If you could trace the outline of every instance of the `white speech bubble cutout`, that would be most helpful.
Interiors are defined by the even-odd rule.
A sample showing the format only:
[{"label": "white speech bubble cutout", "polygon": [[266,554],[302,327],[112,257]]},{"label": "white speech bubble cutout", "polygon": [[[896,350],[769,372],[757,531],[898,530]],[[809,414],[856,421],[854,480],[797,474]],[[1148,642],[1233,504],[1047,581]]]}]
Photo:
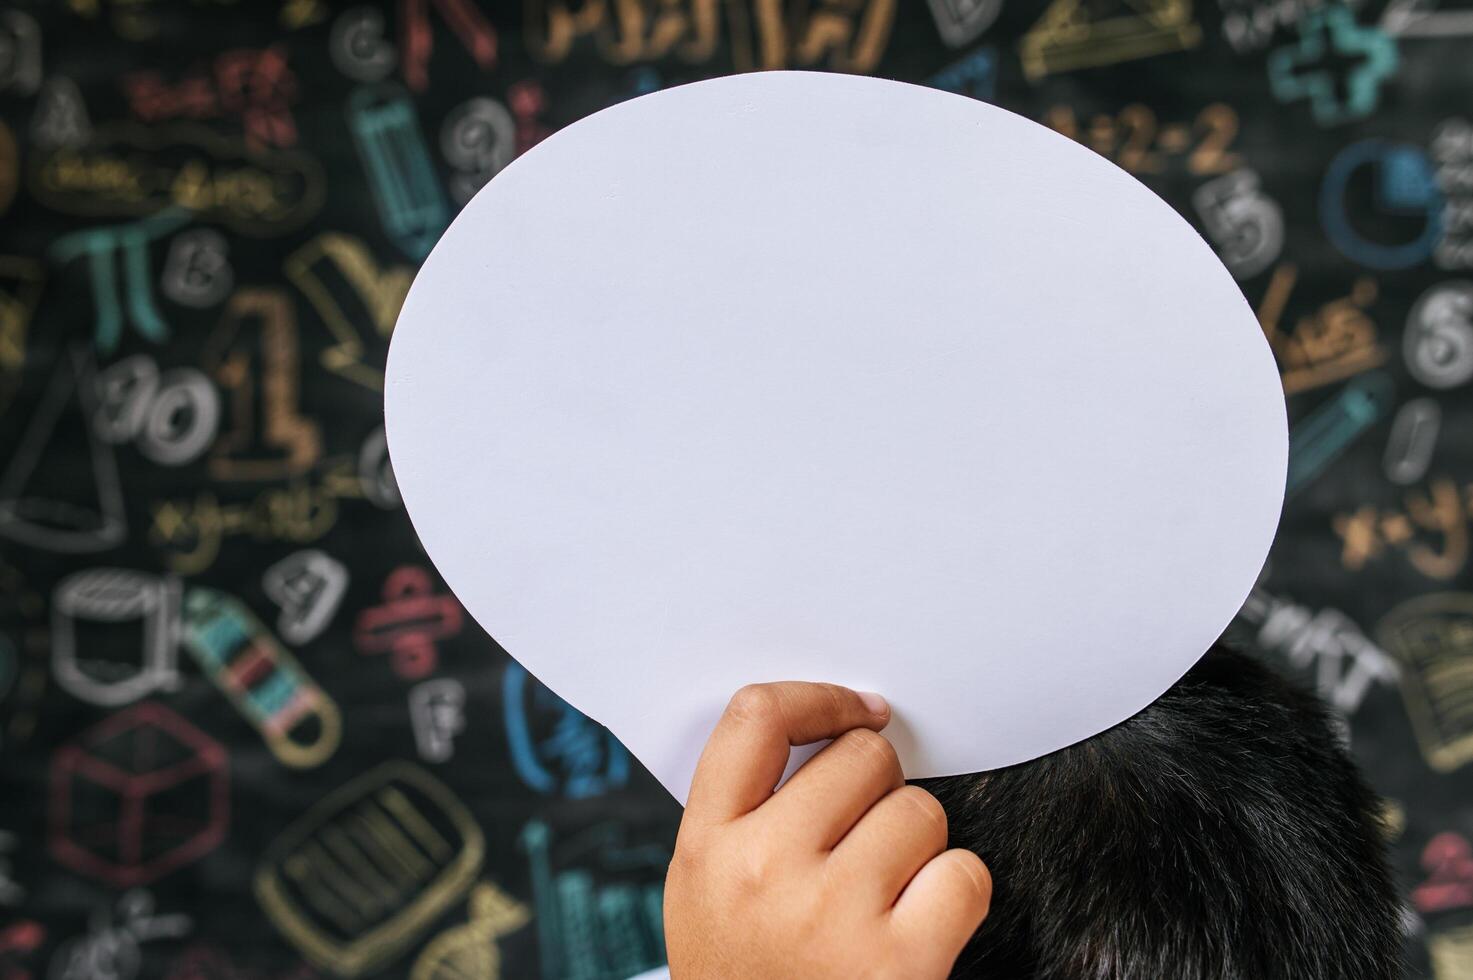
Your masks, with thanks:
[{"label": "white speech bubble cutout", "polygon": [[552,135],[491,179],[451,225],[414,281],[391,341],[385,395],[388,444],[405,506],[429,555],[461,602],[502,646],[566,701],[609,727],[682,803],[701,747],[732,692],[749,681],[821,680],[884,693],[894,708],[891,735],[909,777],[957,774],[1022,763],[1120,723],[1164,692],[1213,643],[1245,599],[1266,557],[1283,501],[1288,443],[1284,399],[1270,348],[1232,277],[1190,225],[1141,183],[1091,151],[1023,117],[966,97],[869,77],[766,71],[687,84],[609,107]]}]

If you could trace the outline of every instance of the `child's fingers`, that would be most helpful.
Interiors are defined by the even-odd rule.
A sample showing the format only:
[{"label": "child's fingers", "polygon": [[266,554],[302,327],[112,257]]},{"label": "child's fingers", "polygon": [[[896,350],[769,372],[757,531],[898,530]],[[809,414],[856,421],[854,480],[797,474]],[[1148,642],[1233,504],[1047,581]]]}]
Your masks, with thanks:
[{"label": "child's fingers", "polygon": [[903,784],[903,775],[895,749],[884,736],[865,728],[856,728],[845,732],[803,764],[764,806],[762,818],[793,828],[807,844],[820,851],[830,850],[885,795]]},{"label": "child's fingers", "polygon": [[889,707],[877,695],[865,695],[869,703],[857,692],[837,685],[799,682],[781,682],[745,686],[732,698],[705,747],[694,775],[685,812],[702,820],[729,820],[751,811],[769,799],[787,764],[789,747],[831,738],[855,728],[881,729],[889,720]]},{"label": "child's fingers", "polygon": [[945,849],[947,841],[947,822],[945,813],[936,798],[919,787],[902,785],[877,802],[835,847],[829,859],[833,872],[853,890],[863,893],[870,907],[887,910],[897,903],[897,898],[921,868]]},{"label": "child's fingers", "polygon": [[945,975],[988,912],[992,890],[991,874],[979,857],[966,849],[951,849],[938,855],[921,868],[902,893],[890,915],[892,927],[915,958],[918,972],[934,971],[937,976]]}]

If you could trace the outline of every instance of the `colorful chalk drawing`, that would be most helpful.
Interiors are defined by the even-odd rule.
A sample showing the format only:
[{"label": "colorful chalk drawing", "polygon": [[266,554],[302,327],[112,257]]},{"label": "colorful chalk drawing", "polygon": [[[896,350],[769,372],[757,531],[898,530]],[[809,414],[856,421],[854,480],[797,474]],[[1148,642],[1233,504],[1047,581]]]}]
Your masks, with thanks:
[{"label": "colorful chalk drawing", "polygon": [[[664,868],[670,857],[659,847],[625,849],[614,827],[597,828],[559,847],[558,851],[571,851],[579,864],[565,868],[554,865],[554,842],[551,827],[537,819],[525,825],[518,839],[529,860],[544,980],[559,980],[566,977],[631,976],[664,963],[663,890],[660,884],[639,885],[620,881],[600,882],[594,871],[625,871],[642,866]],[[592,862],[593,870],[580,862]]]},{"label": "colorful chalk drawing", "polygon": [[318,549],[305,549],[290,555],[266,569],[263,575],[262,588],[266,596],[282,608],[277,623],[277,630],[286,642],[297,645],[309,642],[323,631],[337,610],[349,583],[347,566]]},{"label": "colorful chalk drawing", "polygon": [[1460,489],[1451,479],[1436,477],[1424,487],[1406,489],[1401,508],[1363,505],[1350,512],[1342,511],[1332,516],[1331,527],[1341,542],[1341,564],[1346,569],[1358,571],[1393,550],[1404,554],[1411,567],[1430,580],[1445,581],[1454,578],[1466,565],[1469,553],[1469,514],[1473,507],[1473,486]]},{"label": "colorful chalk drawing", "polygon": [[160,288],[164,295],[174,302],[187,307],[207,307],[219,303],[230,293],[233,283],[233,271],[228,261],[228,244],[224,236],[215,230],[202,228],[181,232],[172,240],[161,278]]},{"label": "colorful chalk drawing", "polygon": [[497,980],[501,975],[500,957],[496,942],[499,937],[522,928],[532,918],[526,907],[508,896],[493,884],[481,883],[472,890],[468,903],[468,923],[447,930],[430,942],[416,960],[410,974],[410,980],[461,980],[466,977],[481,980]]},{"label": "colorful chalk drawing", "polygon": [[[1349,145],[1331,161],[1321,185],[1319,204],[1321,222],[1327,237],[1346,257],[1372,269],[1397,270],[1414,267],[1432,256],[1442,233],[1444,202],[1430,161],[1419,147],[1372,138]],[[1352,179],[1363,169],[1370,169],[1374,178],[1376,211],[1409,227],[1399,241],[1384,242],[1370,237],[1358,229],[1347,202]]]},{"label": "colorful chalk drawing", "polygon": [[300,415],[297,406],[300,378],[298,341],[294,308],[285,290],[260,288],[239,290],[227,303],[221,322],[209,339],[203,366],[211,372],[229,399],[229,426],[215,443],[209,458],[210,475],[225,481],[273,480],[305,474],[321,456],[321,434],[317,423]]},{"label": "colorful chalk drawing", "polygon": [[[43,550],[70,553],[98,552],[117,546],[124,539],[127,525],[115,460],[111,447],[94,432],[95,403],[94,372],[89,356],[73,348],[59,359],[48,385],[4,469],[0,471],[0,536]],[[71,468],[58,479],[55,458],[68,456],[69,446],[85,446],[85,473]]]},{"label": "colorful chalk drawing", "polygon": [[412,101],[403,91],[387,85],[356,89],[348,100],[348,122],[357,149],[365,167],[381,221],[388,236],[412,260],[425,258],[451,219]]},{"label": "colorful chalk drawing", "polygon": [[339,746],[342,728],[341,715],[337,706],[241,602],[223,593],[198,586],[187,589],[183,601],[181,642],[214,685],[222,691],[249,723],[259,731],[271,751],[281,763],[294,768],[312,768],[327,760]]},{"label": "colorful chalk drawing", "polygon": [[336,342],[320,354],[320,363],[327,369],[374,390],[383,390],[383,371],[379,357],[371,364],[365,360],[365,344],[358,325],[371,325],[378,338],[389,336],[412,280],[412,271],[402,265],[381,269],[362,242],[344,234],[324,232],[286,258],[284,273],[305,295]]},{"label": "colorful chalk drawing", "polygon": [[223,746],[158,702],[142,702],[112,715],[57,750],[51,759],[48,822],[49,851],[60,864],[121,889],[148,883],[212,852],[224,839],[230,822],[228,760]]},{"label": "colorful chalk drawing", "polygon": [[[1468,447],[1473,369],[1473,0],[515,0],[352,0],[69,0],[0,5],[0,746],[13,778],[0,794],[0,978],[7,980],[275,980],[625,977],[663,959],[659,893],[677,815],[606,731],[505,659],[438,580],[403,512],[380,409],[391,332],[419,265],[458,209],[563,126],[610,105],[718,75],[772,69],[859,72],[928,86],[1034,118],[1143,182],[1200,232],[1254,307],[1281,374],[1293,445],[1283,526],[1272,560],[1233,625],[1233,642],[1319,692],[1389,808],[1411,976],[1473,980],[1472,827],[1452,804],[1473,760],[1473,478]],[[601,260],[568,241],[568,282]],[[1038,333],[1040,397],[1047,398],[1051,334]],[[497,331],[516,304],[487,302],[486,330]],[[998,194],[996,175],[978,175],[976,194]],[[1127,285],[1149,295],[1155,269]],[[691,310],[693,337],[713,311]]]},{"label": "colorful chalk drawing", "polygon": [[1429,387],[1443,389],[1456,387],[1473,378],[1473,281],[1454,281],[1433,286],[1420,296],[1409,313],[1403,338],[1403,353],[1407,368],[1414,378]]},{"label": "colorful chalk drawing", "polygon": [[98,907],[90,916],[87,933],[64,940],[52,955],[48,975],[49,980],[130,980],[137,975],[142,965],[142,944],[151,941],[177,939],[190,933],[194,925],[189,916],[176,913],[155,915],[155,899],[148,891],[135,887],[118,898],[115,905]]},{"label": "colorful chalk drawing", "polygon": [[1388,411],[1395,389],[1388,375],[1377,372],[1350,381],[1334,399],[1291,427],[1286,495],[1293,495],[1314,480],[1358,438]]},{"label": "colorful chalk drawing", "polygon": [[553,64],[566,60],[582,37],[593,36],[597,54],[609,64],[622,66],[674,57],[691,64],[703,64],[714,57],[725,34],[733,63],[739,71],[787,68],[812,68],[861,73],[872,71],[888,45],[899,0],[756,0],[743,4],[698,0],[530,0],[525,17],[524,40],[534,58]]},{"label": "colorful chalk drawing", "polygon": [[1419,481],[1426,473],[1432,461],[1441,427],[1441,410],[1437,402],[1430,398],[1419,398],[1406,403],[1399,409],[1392,426],[1383,460],[1387,478],[1396,484],[1407,485]]},{"label": "colorful chalk drawing", "polygon": [[434,48],[434,33],[430,17],[431,8],[437,10],[462,43],[480,69],[489,70],[497,65],[498,34],[473,0],[403,0],[399,5],[401,66],[405,83],[413,92],[424,92],[429,83],[427,67]]},{"label": "colorful chalk drawing", "polygon": [[[131,224],[100,227],[63,236],[52,243],[51,254],[58,262],[65,264],[82,257],[86,258],[96,313],[94,340],[98,353],[105,355],[112,353],[119,344],[125,319],[140,335],[158,344],[168,339],[169,330],[153,298],[151,265],[148,248],[150,243],[178,229],[189,220],[188,212],[175,208],[167,208]],[[116,270],[120,263],[124,274],[120,296]]]},{"label": "colorful chalk drawing", "polygon": [[1375,303],[1379,293],[1375,280],[1365,277],[1356,280],[1348,295],[1325,303],[1314,312],[1300,317],[1291,331],[1281,328],[1283,315],[1298,281],[1298,268],[1289,262],[1275,267],[1258,308],[1258,318],[1283,372],[1285,395],[1296,394],[1356,375],[1383,364],[1389,354],[1379,342],[1377,326],[1366,311]]},{"label": "colorful chalk drawing", "polygon": [[939,34],[949,47],[963,47],[980,37],[996,19],[1002,8],[1002,0],[929,0],[929,6]]},{"label": "colorful chalk drawing", "polygon": [[556,794],[576,799],[597,796],[626,784],[631,766],[627,750],[608,731],[577,711],[530,676],[520,664],[509,662],[503,674],[502,694],[506,733],[516,771],[526,785],[544,794]]},{"label": "colorful chalk drawing", "polygon": [[153,503],[149,542],[161,550],[170,569],[186,576],[206,571],[216,563],[227,539],[249,536],[254,539],[304,544],[319,540],[337,525],[343,499],[369,499],[386,510],[398,505],[372,496],[376,493],[397,493],[386,465],[365,475],[362,469],[355,470],[353,460],[340,457],[322,461],[315,479],[292,479],[284,486],[265,489],[245,501],[221,503],[214,489],[200,490],[193,499],[173,499]]},{"label": "colorful chalk drawing", "polygon": [[1225,174],[1241,166],[1241,156],[1231,150],[1240,128],[1238,112],[1226,103],[1211,103],[1198,112],[1191,123],[1160,123],[1154,110],[1141,103],[1130,103],[1114,114],[1096,113],[1083,128],[1072,105],[1056,104],[1045,113],[1043,122],[1058,132],[1089,147],[1132,173],[1151,174],[1165,172],[1170,158],[1184,157],[1188,173],[1200,176]]},{"label": "colorful chalk drawing", "polygon": [[154,462],[172,467],[188,463],[200,456],[216,437],[221,413],[219,395],[203,373],[193,368],[178,368],[160,373],[151,356],[140,354],[116,362],[98,373],[95,383],[99,404],[93,421],[99,438],[114,444],[134,441],[141,453]]},{"label": "colorful chalk drawing", "polygon": [[[78,698],[94,705],[115,706],[129,703],[158,690],[172,690],[178,687],[176,636],[179,612],[179,582],[127,569],[102,568],[73,573],[58,583],[52,598],[51,654],[53,672],[59,686]],[[137,624],[125,641],[119,638],[119,624]],[[125,657],[115,655],[121,646]]]},{"label": "colorful chalk drawing", "polygon": [[1258,175],[1250,169],[1240,169],[1214,179],[1200,186],[1193,196],[1193,204],[1223,262],[1237,279],[1248,279],[1260,273],[1277,259],[1283,247],[1285,233],[1282,207],[1262,192]]},{"label": "colorful chalk drawing", "polygon": [[1202,32],[1194,17],[1192,0],[1126,0],[1105,16],[1096,15],[1087,0],[1053,0],[1017,46],[1027,79],[1035,82],[1050,74],[1100,66],[1193,48],[1201,42]]},{"label": "colorful chalk drawing", "polygon": [[432,922],[468,890],[481,866],[485,845],[481,831],[460,800],[424,770],[405,762],[388,762],[328,794],[281,834],[263,853],[255,878],[255,895],[277,929],[314,964],[341,977],[355,977],[390,961],[420,937]]},{"label": "colorful chalk drawing", "polygon": [[[1284,102],[1308,99],[1315,119],[1321,126],[1331,126],[1367,116],[1377,108],[1383,83],[1396,73],[1399,63],[1396,41],[1377,28],[1357,25],[1354,12],[1342,6],[1327,6],[1308,12],[1298,23],[1300,38],[1295,45],[1277,49],[1267,59],[1268,74],[1274,96]],[[1337,76],[1330,66],[1333,55],[1358,61],[1343,78]]]},{"label": "colorful chalk drawing", "polygon": [[1290,666],[1302,672],[1311,672],[1318,693],[1348,722],[1374,686],[1397,686],[1400,674],[1397,662],[1367,638],[1356,623],[1342,611],[1331,608],[1315,611],[1255,588],[1240,614],[1257,628],[1256,643],[1260,648],[1284,657]]},{"label": "colorful chalk drawing", "polygon": [[361,654],[371,655],[388,653],[394,672],[404,679],[419,679],[434,671],[438,660],[437,642],[459,635],[463,625],[463,615],[459,602],[447,593],[436,593],[433,580],[427,571],[417,566],[401,566],[385,579],[381,593],[384,604],[361,611],[354,626],[354,643]]},{"label": "colorful chalk drawing", "polygon": [[1381,644],[1404,664],[1402,691],[1427,763],[1440,772],[1450,772],[1473,760],[1473,656],[1473,595],[1458,593],[1439,593],[1412,599],[1394,608],[1378,625],[1377,634]]},{"label": "colorful chalk drawing", "polygon": [[451,760],[454,753],[454,740],[465,728],[464,708],[466,697],[462,684],[456,679],[447,677],[424,681],[411,688],[408,695],[408,707],[418,753],[425,761],[441,763]]}]

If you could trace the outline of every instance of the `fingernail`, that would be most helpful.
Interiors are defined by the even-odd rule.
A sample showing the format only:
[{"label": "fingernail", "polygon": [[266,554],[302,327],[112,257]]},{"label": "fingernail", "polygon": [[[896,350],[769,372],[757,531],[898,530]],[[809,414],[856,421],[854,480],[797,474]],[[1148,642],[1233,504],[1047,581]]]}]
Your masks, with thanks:
[{"label": "fingernail", "polygon": [[872,692],[857,692],[860,699],[868,710],[878,717],[888,716],[890,709],[887,700],[880,695]]}]

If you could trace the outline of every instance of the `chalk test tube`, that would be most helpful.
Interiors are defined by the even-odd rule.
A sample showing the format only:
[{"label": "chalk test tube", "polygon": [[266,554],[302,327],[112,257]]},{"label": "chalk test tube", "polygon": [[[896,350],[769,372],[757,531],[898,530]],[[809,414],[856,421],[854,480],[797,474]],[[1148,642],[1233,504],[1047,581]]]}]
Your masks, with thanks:
[{"label": "chalk test tube", "polygon": [[1392,403],[1394,391],[1390,377],[1379,371],[1353,380],[1330,402],[1320,407],[1291,430],[1286,495],[1291,495],[1314,479],[1358,437],[1384,414]]},{"label": "chalk test tube", "polygon": [[182,639],[184,647],[196,659],[206,675],[262,735],[269,749],[284,765],[307,769],[323,762],[335,751],[341,739],[341,717],[337,705],[324,693],[262,623],[238,600],[215,590],[197,587],[188,589],[183,600]]},{"label": "chalk test tube", "polygon": [[383,86],[357,89],[348,100],[348,124],[370,180],[370,186],[385,230],[405,254],[418,261],[427,255],[447,225],[450,216],[412,104],[401,90]]}]

